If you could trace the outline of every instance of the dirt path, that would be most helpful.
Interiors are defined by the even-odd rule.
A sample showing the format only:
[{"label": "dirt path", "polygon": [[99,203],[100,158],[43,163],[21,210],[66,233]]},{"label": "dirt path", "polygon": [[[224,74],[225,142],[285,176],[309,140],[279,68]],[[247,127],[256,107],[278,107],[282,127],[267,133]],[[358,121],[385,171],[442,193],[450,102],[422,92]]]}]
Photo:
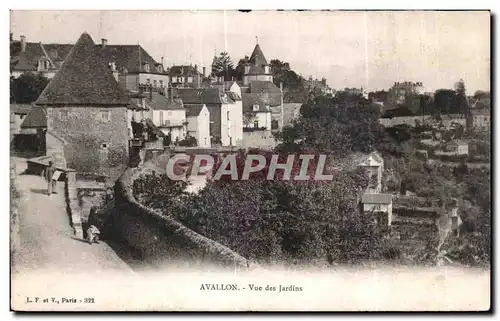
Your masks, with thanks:
[{"label": "dirt path", "polygon": [[[17,174],[17,185],[21,195],[19,211],[19,237],[20,245],[16,255],[14,272],[37,270],[58,270],[66,273],[88,271],[111,270],[129,271],[133,273],[130,267],[104,242],[91,245],[80,239],[76,239],[70,226],[69,217],[66,210],[66,204],[64,196],[64,182],[58,182],[57,193],[49,197],[46,193],[47,186],[45,180],[39,176]],[[16,159],[17,172],[21,174],[25,162],[23,159]]]}]

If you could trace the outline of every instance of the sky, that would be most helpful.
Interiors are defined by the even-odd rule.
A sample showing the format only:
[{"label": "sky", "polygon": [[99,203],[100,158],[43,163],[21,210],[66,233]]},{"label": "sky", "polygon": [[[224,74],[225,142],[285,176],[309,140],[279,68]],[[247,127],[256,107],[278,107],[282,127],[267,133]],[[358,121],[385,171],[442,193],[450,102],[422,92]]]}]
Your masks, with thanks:
[{"label": "sky", "polygon": [[279,59],[290,63],[292,69],[306,78],[310,76],[320,79],[324,76],[331,88],[362,87],[369,91],[387,89],[395,82],[409,81],[422,82],[426,91],[431,92],[441,88],[452,88],[459,79],[464,79],[468,95],[478,90],[490,90],[490,12],[442,11],[282,11],[255,11],[248,12],[207,10],[203,11],[127,11],[123,10],[107,11],[10,11],[10,31],[17,40],[22,34],[31,42],[58,43],[74,43],[85,30],[97,44],[105,37],[109,44],[140,44],[159,62],[163,56],[165,68],[174,64],[196,64],[209,70],[215,52],[227,51],[235,63],[246,55],[250,55],[258,40],[267,60]]}]

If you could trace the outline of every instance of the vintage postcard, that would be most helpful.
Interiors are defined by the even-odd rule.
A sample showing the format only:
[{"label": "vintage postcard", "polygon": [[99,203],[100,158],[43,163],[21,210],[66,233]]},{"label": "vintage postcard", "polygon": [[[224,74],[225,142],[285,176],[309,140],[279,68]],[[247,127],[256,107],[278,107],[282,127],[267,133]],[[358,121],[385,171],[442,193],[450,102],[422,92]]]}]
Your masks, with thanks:
[{"label": "vintage postcard", "polygon": [[491,90],[490,85],[491,15],[490,11],[367,11],[225,10],[10,11],[10,219],[11,307],[13,311],[487,311],[491,310]]}]

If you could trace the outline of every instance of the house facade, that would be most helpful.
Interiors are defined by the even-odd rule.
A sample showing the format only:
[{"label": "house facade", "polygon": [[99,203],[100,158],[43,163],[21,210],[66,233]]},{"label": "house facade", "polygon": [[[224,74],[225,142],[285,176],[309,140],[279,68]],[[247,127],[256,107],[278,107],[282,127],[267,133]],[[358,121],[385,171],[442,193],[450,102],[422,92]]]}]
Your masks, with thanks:
[{"label": "house facade", "polygon": [[81,172],[103,175],[113,180],[117,178],[128,165],[128,147],[129,141],[127,112],[130,101],[126,94],[116,81],[99,49],[87,33],[83,33],[65,59],[60,69],[38,99],[36,105],[45,107],[47,118],[47,132],[51,133],[54,139],[47,139],[47,150],[60,150],[66,161],[68,167]]},{"label": "house facade", "polygon": [[489,130],[491,123],[491,114],[489,109],[484,108],[482,109],[471,109],[470,112],[471,126],[476,129],[481,130]]},{"label": "house facade", "polygon": [[241,146],[242,142],[242,127],[238,128],[237,124],[241,124],[242,120],[242,116],[241,105],[236,103],[236,101],[232,99],[233,95],[229,92],[224,92],[218,88],[205,88],[201,89],[185,88],[176,88],[175,95],[180,98],[185,105],[205,105],[209,111],[210,121],[210,127],[211,145],[234,146]]},{"label": "house facade", "polygon": [[171,85],[175,87],[181,87],[200,88],[205,77],[205,67],[203,67],[203,73],[201,73],[196,64],[195,66],[189,65],[174,65],[168,69],[168,72]]},{"label": "house facade", "polygon": [[192,105],[185,105],[186,110],[187,122],[187,135],[196,138],[198,148],[199,147],[211,147],[210,138],[210,114],[208,108],[203,104],[194,104]]},{"label": "house facade", "polygon": [[[150,85],[154,88],[158,88],[167,87],[169,80],[169,74],[164,70],[163,63],[155,61],[143,47],[139,45],[114,45],[108,44],[108,39],[101,39],[101,44],[94,44],[99,50],[102,57],[105,63],[112,72],[117,81],[126,89],[131,90],[138,90],[140,85]],[[13,40],[11,33],[10,50],[10,56],[11,76],[17,77],[26,72],[39,73],[48,78],[53,78],[60,69],[64,60],[72,48],[74,44],[45,44],[41,42],[27,42],[26,36],[20,36],[20,40]]]}]

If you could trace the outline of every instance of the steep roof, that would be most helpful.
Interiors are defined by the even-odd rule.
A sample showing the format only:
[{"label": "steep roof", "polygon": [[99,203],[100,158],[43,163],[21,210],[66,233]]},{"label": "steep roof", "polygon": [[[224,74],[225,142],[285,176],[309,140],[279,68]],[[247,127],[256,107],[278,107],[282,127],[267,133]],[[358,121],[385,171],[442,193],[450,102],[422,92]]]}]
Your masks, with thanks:
[{"label": "steep roof", "polygon": [[41,94],[36,103],[39,105],[129,105],[129,100],[126,94],[114,78],[101,52],[95,45],[89,34],[83,33],[64,61],[60,69]]},{"label": "steep roof", "polygon": [[206,88],[202,89],[184,88],[177,88],[176,90],[178,97],[182,100],[184,104],[222,104],[221,96],[219,90],[216,88]]},{"label": "steep roof", "polygon": [[154,92],[152,94],[152,100],[148,97],[146,100],[147,103],[152,109],[157,110],[183,110],[184,108],[182,102],[183,101],[175,100],[171,100],[164,96],[158,93]]},{"label": "steep roof", "polygon": [[38,106],[33,106],[21,125],[21,128],[46,128],[47,126],[47,117],[46,112],[44,107]]},{"label": "steep roof", "polygon": [[266,59],[259,44],[256,44],[256,45],[250,57],[249,61],[251,65],[260,67],[268,64]]},{"label": "steep roof", "polygon": [[257,93],[266,92],[276,94],[281,94],[281,91],[273,82],[269,81],[251,81],[249,85],[249,91],[252,93]]},{"label": "steep roof", "polygon": [[194,67],[190,65],[181,65],[177,66],[175,65],[169,68],[169,74],[171,77],[188,76],[194,76],[197,74],[201,76],[203,75]]},{"label": "steep roof", "polygon": [[[59,69],[62,63],[74,45],[72,44],[58,44],[54,43],[48,44],[29,42],[26,43],[26,47],[24,52],[21,51],[21,41],[13,41],[10,45],[10,51],[11,69],[22,71],[37,71],[38,61],[42,58],[49,58],[54,64],[49,70],[55,70]],[[154,60],[142,46],[138,45],[103,45],[96,45],[100,50],[107,64],[108,63],[114,62],[118,70],[122,71],[125,67],[129,73],[146,72],[145,65],[149,64],[149,73],[167,74],[164,70],[157,68],[161,65]]]},{"label": "steep roof", "polygon": [[251,112],[256,112],[253,108],[254,104],[259,106],[258,112],[270,112],[269,106],[270,108],[270,104],[269,95],[267,94],[247,93],[243,93],[242,95],[243,107],[243,111],[244,113]]},{"label": "steep roof", "polygon": [[203,104],[192,104],[188,105],[185,105],[186,111],[186,117],[195,117],[199,115],[205,105]]}]

